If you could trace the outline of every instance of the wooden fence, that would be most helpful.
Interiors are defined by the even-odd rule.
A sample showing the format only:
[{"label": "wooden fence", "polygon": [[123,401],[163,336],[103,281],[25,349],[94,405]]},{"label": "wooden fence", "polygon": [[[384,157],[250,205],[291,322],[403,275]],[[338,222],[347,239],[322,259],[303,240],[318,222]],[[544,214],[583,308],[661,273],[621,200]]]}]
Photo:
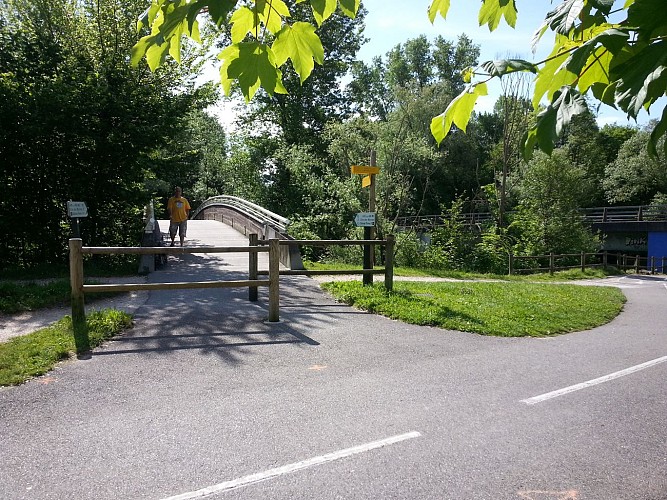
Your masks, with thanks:
[{"label": "wooden fence", "polygon": [[[208,288],[249,287],[249,301],[258,301],[258,287],[265,286],[269,288],[269,322],[279,322],[279,275],[287,275],[346,274],[350,275],[359,274],[363,275],[367,285],[366,276],[372,278],[373,274],[385,274],[385,287],[391,291],[393,287],[393,258],[395,241],[393,235],[389,235],[386,240],[281,240],[277,239],[259,240],[257,234],[249,234],[250,246],[234,247],[83,247],[81,238],[69,239],[72,321],[77,353],[83,353],[90,350],[90,346],[85,317],[85,293],[108,292],[121,292],[145,290],[162,290]],[[83,255],[102,254],[177,255],[198,253],[249,253],[249,280],[128,284],[84,284]],[[339,270],[280,270],[280,245],[300,245],[319,246],[342,245],[386,246],[385,269]],[[269,270],[258,270],[258,255],[261,251],[269,255]],[[268,280],[257,279],[260,274],[268,276]]]},{"label": "wooden fence", "polygon": [[[643,257],[639,255],[629,255],[617,253],[606,252],[589,253],[583,252],[576,254],[554,254],[530,256],[521,256],[509,255],[509,275],[524,272],[548,272],[553,273],[560,270],[579,269],[583,271],[587,268],[606,268],[611,265],[623,271],[633,270],[637,273],[644,272],[652,274],[667,273],[667,257]],[[524,266],[519,265],[521,261],[534,263],[534,265]],[[576,264],[572,264],[576,260]],[[545,267],[544,263],[548,263]]]},{"label": "wooden fence", "polygon": [[[370,268],[350,270],[280,270],[279,275],[363,275],[364,279],[364,284],[368,284],[372,283],[372,275],[377,274],[384,274],[384,285],[389,292],[393,289],[393,280],[394,270],[393,262],[395,243],[395,236],[390,234],[385,240],[280,240],[278,245],[307,246],[349,246],[360,245],[366,247],[385,246],[385,264],[383,269],[376,269]],[[250,275],[251,279],[256,278],[258,274],[266,274],[266,271],[257,271],[257,261],[253,259],[251,253],[251,265]],[[265,245],[271,240],[259,240],[257,235],[251,234],[249,237],[251,246],[258,246]]]},{"label": "wooden fence", "polygon": [[[86,325],[84,299],[85,293],[108,292],[120,292],[144,290],[167,290],[178,289],[250,287],[250,300],[253,300],[252,289],[256,291],[253,299],[257,301],[256,292],[258,286],[267,286],[269,290],[269,322],[279,322],[279,239],[268,240],[268,246],[220,247],[83,247],[81,238],[69,239],[72,321],[77,353],[82,353],[90,350],[90,344]],[[94,285],[84,284],[83,255],[98,254],[128,254],[151,255],[157,254],[176,255],[202,253],[249,253],[251,262],[255,262],[255,269],[258,252],[269,252],[269,261],[268,280],[259,280],[256,273],[247,280],[224,281],[186,282],[130,284],[108,284]]]}]

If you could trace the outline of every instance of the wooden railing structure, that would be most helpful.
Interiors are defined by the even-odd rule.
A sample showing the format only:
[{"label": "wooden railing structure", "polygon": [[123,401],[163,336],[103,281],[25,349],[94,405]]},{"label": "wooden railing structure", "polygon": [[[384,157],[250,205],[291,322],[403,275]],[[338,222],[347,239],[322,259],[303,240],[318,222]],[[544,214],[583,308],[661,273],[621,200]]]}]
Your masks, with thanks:
[{"label": "wooden railing structure", "polygon": [[[258,287],[264,286],[269,288],[269,322],[279,322],[279,275],[321,275],[360,274],[364,276],[364,284],[368,284],[367,277],[372,278],[372,274],[385,274],[385,287],[391,291],[393,287],[393,258],[395,241],[393,235],[389,235],[386,240],[281,240],[277,239],[259,240],[258,234],[249,234],[249,246],[223,247],[83,247],[81,238],[69,239],[72,320],[76,349],[79,354],[90,351],[90,345],[85,316],[85,293],[108,292],[121,292],[145,290],[162,290],[208,288],[249,287],[249,301],[258,301]],[[157,283],[127,284],[84,284],[83,256],[95,254],[127,254],[150,255],[160,254],[173,255],[194,254],[199,253],[249,253],[249,280]],[[280,270],[280,245],[298,245],[321,246],[342,245],[386,246],[385,269],[339,270]],[[269,259],[268,270],[258,270],[258,253],[268,253]],[[268,275],[268,279],[258,279],[258,275]]]},{"label": "wooden railing structure", "polygon": [[[85,293],[108,292],[120,292],[144,290],[161,290],[207,288],[250,287],[250,300],[257,298],[256,289],[260,286],[269,287],[269,322],[279,322],[279,239],[269,239],[266,246],[218,247],[83,247],[81,238],[69,239],[72,321],[77,353],[83,353],[91,349],[86,324],[84,299]],[[255,263],[256,270],[257,254],[260,252],[268,252],[269,258],[268,280],[257,279],[257,274],[247,280],[190,282],[126,284],[84,284],[83,255],[100,254],[127,254],[150,255],[158,254],[175,255],[205,253],[249,253],[250,261]]]},{"label": "wooden railing structure", "polygon": [[[650,274],[667,274],[667,256],[657,257],[643,257],[639,255],[629,255],[604,251],[605,252],[589,253],[583,252],[576,254],[557,254],[551,253],[546,255],[522,256],[509,255],[509,275],[524,272],[530,273],[537,272],[548,272],[553,273],[560,270],[579,269],[583,271],[587,268],[608,268],[610,260],[614,260],[614,267],[624,271],[633,269],[637,274],[644,270]],[[538,266],[522,267],[517,267],[517,263],[521,261],[534,261]],[[557,264],[558,260],[578,261],[576,265]],[[541,266],[540,262],[548,261],[548,267]]]}]

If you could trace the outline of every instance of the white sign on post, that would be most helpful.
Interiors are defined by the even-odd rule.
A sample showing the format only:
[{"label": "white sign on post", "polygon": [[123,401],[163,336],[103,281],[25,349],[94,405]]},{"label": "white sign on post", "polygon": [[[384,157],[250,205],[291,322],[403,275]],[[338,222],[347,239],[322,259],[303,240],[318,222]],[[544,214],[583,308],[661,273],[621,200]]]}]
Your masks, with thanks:
[{"label": "white sign on post", "polygon": [[88,216],[88,212],[87,207],[85,202],[68,201],[67,204],[68,217],[73,218],[82,218]]},{"label": "white sign on post", "polygon": [[376,223],[376,212],[363,212],[361,213],[357,213],[354,220],[356,227],[374,227]]}]

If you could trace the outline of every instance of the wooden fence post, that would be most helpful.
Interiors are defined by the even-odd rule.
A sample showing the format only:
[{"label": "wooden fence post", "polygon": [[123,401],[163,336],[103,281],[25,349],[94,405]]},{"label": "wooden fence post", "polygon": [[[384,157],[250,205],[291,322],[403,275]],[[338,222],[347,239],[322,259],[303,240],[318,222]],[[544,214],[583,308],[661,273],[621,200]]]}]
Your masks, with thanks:
[{"label": "wooden fence post", "polygon": [[[249,280],[257,280],[258,274],[258,252],[254,251],[249,252]],[[258,300],[258,286],[249,286],[249,301],[253,301],[253,302]],[[253,233],[249,235],[249,247],[258,247],[258,234]]]},{"label": "wooden fence post", "polygon": [[393,291],[393,266],[394,254],[395,238],[393,234],[389,234],[386,239],[385,258],[385,287],[387,291]]},{"label": "wooden fence post", "polygon": [[655,256],[651,256],[651,267],[650,274],[652,275],[656,274],[655,271],[656,266],[655,265]]},{"label": "wooden fence post", "polygon": [[635,257],[635,273],[637,274],[639,273],[640,261],[640,256],[637,254]]},{"label": "wooden fence post", "polygon": [[509,265],[508,274],[511,275],[513,274],[514,270],[514,258],[512,253],[510,251],[509,256]]},{"label": "wooden fence post", "polygon": [[582,251],[581,254],[581,269],[582,273],[585,272],[586,260],[586,255],[584,251]]},{"label": "wooden fence post", "polygon": [[550,274],[553,274],[555,270],[555,260],[554,253],[552,252],[550,253],[549,270]]},{"label": "wooden fence post", "polygon": [[627,270],[627,254],[622,254],[622,270],[625,271]]},{"label": "wooden fence post", "polygon": [[280,254],[279,241],[276,237],[269,240],[269,322],[279,322],[279,302],[280,298],[279,285],[279,274]]},{"label": "wooden fence post", "polygon": [[606,269],[608,266],[608,253],[605,249],[605,251],[603,251],[603,269]]},{"label": "wooden fence post", "polygon": [[90,344],[85,314],[85,310],[83,286],[83,267],[82,240],[79,238],[73,238],[69,240],[69,248],[71,295],[72,323],[75,345],[77,354],[82,354],[90,350]]}]

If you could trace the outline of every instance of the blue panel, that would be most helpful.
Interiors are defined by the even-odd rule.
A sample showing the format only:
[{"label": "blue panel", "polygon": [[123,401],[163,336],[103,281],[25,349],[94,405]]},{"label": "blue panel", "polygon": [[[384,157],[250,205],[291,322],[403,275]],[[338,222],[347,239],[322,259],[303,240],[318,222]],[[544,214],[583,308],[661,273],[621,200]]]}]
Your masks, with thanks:
[{"label": "blue panel", "polygon": [[648,250],[649,266],[651,257],[655,257],[655,262],[659,272],[667,272],[667,269],[663,269],[663,266],[667,268],[667,232],[650,232],[648,235]]}]

